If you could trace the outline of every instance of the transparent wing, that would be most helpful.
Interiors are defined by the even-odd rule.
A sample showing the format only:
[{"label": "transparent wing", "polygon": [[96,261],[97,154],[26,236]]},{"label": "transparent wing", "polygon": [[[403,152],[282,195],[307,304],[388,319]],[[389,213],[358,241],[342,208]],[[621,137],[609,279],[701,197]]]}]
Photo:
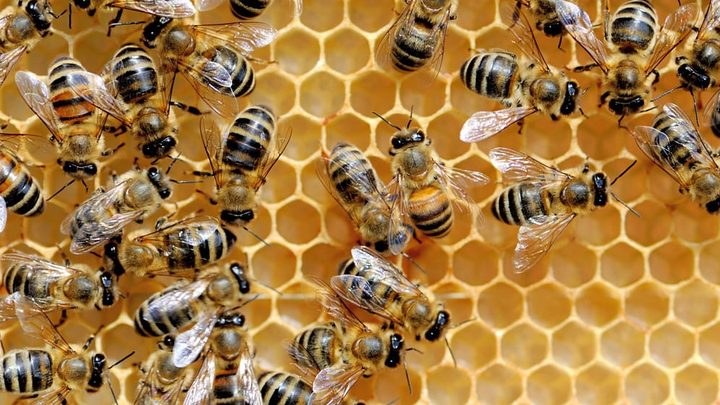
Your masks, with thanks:
[{"label": "transparent wing", "polygon": [[[11,50],[4,53],[0,54],[0,85],[4,82],[8,75],[20,58],[25,52],[27,50],[27,46],[21,46]],[[1,32],[6,32],[4,27],[0,27]],[[2,25],[7,25],[7,19],[3,19],[4,24]]]},{"label": "transparent wing", "polygon": [[320,371],[313,382],[313,403],[324,404],[340,404],[347,395],[350,389],[358,380],[362,375],[364,370],[360,365],[340,364],[332,367],[326,368]]},{"label": "transparent wing", "polygon": [[209,351],[204,358],[201,366],[197,373],[193,382],[187,393],[184,401],[184,405],[208,404],[210,400],[213,389],[213,383],[215,376],[215,357],[212,351]]},{"label": "transparent wing", "polygon": [[6,226],[7,222],[7,207],[4,198],[0,197],[0,232],[3,232]]},{"label": "transparent wing", "polygon": [[485,185],[489,183],[489,178],[481,172],[456,168],[449,167],[441,162],[435,161],[434,167],[438,177],[438,180],[446,192],[448,192],[454,205],[462,210],[466,210],[473,214],[478,216],[478,221],[482,222],[481,214],[478,207],[471,196],[468,192],[468,188]]},{"label": "transparent wing", "polygon": [[221,45],[239,50],[244,55],[249,55],[254,49],[265,47],[274,41],[277,36],[277,31],[271,26],[267,24],[259,22],[238,22],[234,23],[230,23],[199,25],[192,26],[198,37],[198,41],[206,43],[206,45]]},{"label": "transparent wing", "polygon": [[705,39],[710,33],[714,32],[715,28],[720,24],[720,0],[710,0],[704,14],[703,20],[700,27],[699,27],[697,36],[695,42]]},{"label": "transparent wing", "polygon": [[275,134],[262,160],[258,165],[257,171],[259,174],[255,180],[253,187],[256,191],[266,182],[267,177],[274,166],[278,161],[286,149],[292,136],[292,131],[289,130],[281,134]]},{"label": "transparent wing", "polygon": [[[514,38],[514,42],[523,53],[535,62],[540,65],[545,72],[550,72],[550,68],[538,44],[532,27],[525,14],[520,9],[516,9],[515,5],[508,2],[503,4],[501,13],[503,18],[503,22],[508,26]],[[513,21],[516,14],[519,17]]]},{"label": "transparent wing", "polygon": [[63,140],[62,135],[57,124],[57,117],[50,101],[50,92],[45,82],[32,72],[24,71],[18,71],[15,76],[16,85],[21,96],[30,109],[37,115],[55,138],[62,142]]},{"label": "transparent wing", "polygon": [[719,111],[720,107],[720,89],[712,95],[703,109],[702,125],[711,127],[713,123],[713,116]]},{"label": "transparent wing", "polygon": [[653,51],[646,65],[645,72],[648,74],[656,69],[661,62],[669,55],[671,51],[675,48],[689,35],[693,28],[693,24],[697,18],[698,12],[697,4],[691,3],[680,7],[667,17],[660,32],[659,37],[653,49]]},{"label": "transparent wing", "polygon": [[496,111],[481,111],[474,114],[464,123],[460,133],[460,139],[464,142],[478,142],[492,137],[511,125],[538,111],[532,107],[513,107]]},{"label": "transparent wing", "polygon": [[16,300],[22,296],[18,291],[12,294],[4,297],[0,301],[0,322],[5,322],[9,320],[17,319]]},{"label": "transparent wing", "polygon": [[212,332],[213,328],[218,316],[218,311],[206,311],[201,314],[195,324],[188,330],[178,335],[173,350],[172,359],[175,366],[180,368],[185,367],[194,362],[203,350]]},{"label": "transparent wing", "polygon": [[515,268],[518,273],[524,272],[536,264],[549,250],[560,235],[574,218],[575,214],[562,215],[547,217],[535,217],[532,219],[533,225],[529,225],[521,226],[518,235],[518,242],[515,249],[514,261],[513,261]]},{"label": "transparent wing", "polygon": [[387,285],[393,290],[401,294],[405,294],[415,296],[425,296],[411,281],[409,281],[402,272],[386,259],[370,248],[363,246],[357,246],[352,248],[351,252],[353,260],[359,272],[365,274],[364,278],[372,283],[381,283]]},{"label": "transparent wing", "polygon": [[45,280],[47,284],[53,284],[61,280],[77,274],[85,274],[83,270],[57,264],[42,257],[17,251],[13,251],[5,254],[0,259],[5,269],[13,265],[21,265],[29,269],[28,278],[40,280]]},{"label": "transparent wing", "polygon": [[24,331],[29,334],[39,338],[66,354],[70,354],[74,353],[71,347],[58,331],[46,314],[42,309],[38,307],[34,301],[23,296],[17,295],[15,299],[16,313],[21,326]]},{"label": "transparent wing", "polygon": [[508,148],[495,148],[490,151],[489,156],[493,165],[502,173],[505,181],[509,183],[532,182],[546,185],[564,181],[571,178],[572,176],[550,167],[524,154]]},{"label": "transparent wing", "polygon": [[331,319],[339,321],[343,326],[352,329],[367,330],[365,326],[345,305],[338,294],[332,289],[325,285],[322,285],[318,290],[318,295],[325,311]]},{"label": "transparent wing", "polygon": [[[296,344],[294,342],[288,346],[288,354],[293,362],[300,370],[304,376],[308,376],[313,380],[321,368],[317,365],[305,346]],[[309,367],[308,365],[314,365]]]},{"label": "transparent wing", "polygon": [[[172,287],[154,295],[147,301],[147,311],[142,312],[149,317],[151,313],[156,313],[160,311],[167,314],[171,309],[180,307],[184,308],[190,303],[196,301],[206,290],[209,283],[209,279],[201,279],[190,283],[178,286]],[[153,322],[151,318],[145,318],[146,321]]]},{"label": "transparent wing", "polygon": [[384,301],[373,292],[372,285],[365,279],[361,277],[353,275],[339,275],[331,277],[330,284],[332,289],[344,300],[352,303],[372,313],[382,317],[398,325],[404,325],[403,319],[397,314],[391,312],[386,309]]},{"label": "transparent wing", "polygon": [[214,9],[223,4],[226,3],[226,0],[196,0],[195,5],[196,10],[200,12],[207,11]]},{"label": "transparent wing", "polygon": [[29,404],[38,405],[63,405],[67,403],[66,398],[69,394],[71,390],[67,385],[61,384],[61,386],[57,388],[32,399]]},{"label": "transparent wing", "polygon": [[410,18],[412,14],[411,12],[419,0],[409,0],[395,21],[381,39],[375,52],[376,62],[381,66],[387,68],[392,68],[393,64],[391,55],[394,42],[399,28],[406,24],[411,23]]},{"label": "transparent wing", "polygon": [[171,18],[175,19],[186,18],[194,16],[196,12],[191,0],[114,0],[109,3],[109,6],[114,7],[133,10],[153,15]]},{"label": "transparent wing", "polygon": [[207,115],[202,115],[200,122],[200,134],[204,149],[216,186],[216,190],[219,190],[223,184],[221,176],[221,159],[222,153],[227,137],[227,131],[220,131],[214,120]]},{"label": "transparent wing", "polygon": [[[129,126],[131,123],[125,113],[125,109],[119,100],[115,98],[116,90],[108,88],[102,77],[89,72],[79,73],[67,76],[67,83],[73,92],[99,109],[105,112],[122,123]],[[105,67],[110,66],[115,62],[111,61]]]},{"label": "transparent wing", "polygon": [[[181,249],[184,251],[190,248],[198,247],[206,243],[221,227],[217,219],[210,217],[193,217],[170,225],[164,228],[145,235],[139,236],[135,240],[141,243],[148,243],[152,244],[164,255],[173,255],[167,249]],[[169,246],[166,242],[168,238],[174,240],[173,244]]]},{"label": "transparent wing", "polygon": [[243,341],[241,354],[236,377],[238,380],[238,386],[245,404],[250,405],[262,405],[263,403],[262,396],[254,370],[253,363],[253,359],[248,345]]},{"label": "transparent wing", "polygon": [[556,0],[555,4],[558,17],[565,29],[573,38],[586,52],[606,75],[608,71],[607,62],[607,57],[603,43],[593,34],[593,26],[588,14],[577,5],[568,1],[562,0]]},{"label": "transparent wing", "polygon": [[237,98],[232,95],[232,84],[230,74],[222,65],[205,59],[204,62],[200,62],[189,65],[181,61],[181,65],[186,69],[182,69],[187,80],[191,85],[196,93],[211,110],[221,116],[229,119],[234,117],[240,108]]}]

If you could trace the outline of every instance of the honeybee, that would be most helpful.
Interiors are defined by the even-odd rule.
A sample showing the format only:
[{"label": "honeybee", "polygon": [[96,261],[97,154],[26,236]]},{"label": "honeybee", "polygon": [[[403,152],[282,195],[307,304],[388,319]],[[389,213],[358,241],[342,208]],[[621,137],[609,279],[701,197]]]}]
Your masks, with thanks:
[{"label": "honeybee", "polygon": [[[683,5],[665,19],[662,29],[658,27],[656,12],[648,0],[631,0],[624,2],[610,18],[606,8],[604,30],[606,43],[612,54],[608,56],[601,41],[594,35],[588,14],[574,4],[563,0],[556,0],[556,9],[559,17],[566,30],[594,61],[591,65],[577,67],[575,71],[584,71],[597,67],[602,71],[604,92],[601,96],[601,106],[608,102],[609,110],[622,117],[639,112],[650,100],[653,84],[659,80],[659,74],[656,69],[672,50],[684,40],[690,32],[697,13],[697,6],[693,4]],[[652,83],[647,83],[651,76],[655,76]]]},{"label": "honeybee", "polygon": [[[153,15],[171,18],[186,18],[194,16],[196,12],[195,8],[190,0],[156,0],[152,1],[142,0],[72,0],[74,6],[85,12],[90,16],[94,16],[98,8],[117,8],[117,14],[110,22],[110,28],[114,25],[120,21],[124,10],[131,10]],[[69,7],[71,14],[73,8]],[[110,34],[110,29],[108,29],[108,37]],[[70,27],[72,27],[71,21],[70,17]]]},{"label": "honeybee", "polygon": [[2,144],[0,144],[0,232],[3,231],[7,222],[7,209],[22,216],[31,217],[39,215],[44,211],[45,199],[37,181],[32,176],[22,162],[15,154]]},{"label": "honeybee", "polygon": [[[467,88],[485,97],[500,101],[507,108],[496,111],[481,111],[474,114],[464,123],[460,133],[460,139],[465,142],[477,142],[495,135],[511,125],[534,113],[540,112],[549,116],[553,120],[557,120],[562,116],[570,116],[580,108],[577,103],[580,92],[577,82],[566,77],[564,73],[549,65],[546,61],[539,47],[532,29],[524,13],[520,12],[516,21],[508,24],[518,46],[525,56],[519,57],[512,53],[504,51],[483,51],[467,60],[461,67],[460,78]],[[505,17],[512,12],[507,10]]]},{"label": "honeybee", "polygon": [[[235,17],[242,20],[252,19],[261,15],[269,6],[273,0],[229,0],[229,3],[231,11]],[[299,16],[302,14],[303,4],[303,0],[287,0],[294,6],[295,16]],[[219,2],[223,0],[215,0]]]},{"label": "honeybee", "polygon": [[570,222],[578,215],[586,215],[598,208],[607,205],[609,195],[630,209],[608,189],[637,162],[634,162],[612,181],[608,185],[608,178],[604,172],[592,172],[586,164],[578,176],[573,176],[547,166],[528,156],[508,148],[495,148],[490,151],[489,156],[494,166],[503,173],[504,180],[513,184],[503,190],[493,203],[492,212],[496,218],[507,224],[520,226],[517,245],[515,249],[514,265],[517,272],[523,272],[535,265],[548,251]]},{"label": "honeybee", "polygon": [[489,182],[488,177],[479,172],[446,167],[438,158],[431,146],[432,140],[419,128],[410,128],[411,118],[405,129],[401,128],[380,117],[385,122],[397,130],[391,138],[391,146],[389,154],[392,158],[392,170],[397,188],[397,199],[401,202],[395,206],[400,208],[403,214],[408,214],[416,228],[426,236],[432,238],[442,238],[450,232],[453,222],[454,215],[451,203],[474,212],[479,219],[477,207],[465,190],[466,184],[483,185]]},{"label": "honeybee", "polygon": [[444,44],[449,22],[457,18],[458,0],[406,0],[407,4],[398,18],[383,37],[376,54],[382,65],[390,64],[396,69],[404,72],[415,71],[427,66],[439,71],[444,51]]},{"label": "honeybee", "polygon": [[299,333],[294,339],[289,348],[290,356],[299,368],[314,378],[312,403],[340,403],[346,396],[348,392],[361,376],[369,377],[383,367],[394,368],[402,363],[404,341],[402,336],[391,329],[371,329],[358,320],[344,305],[334,291],[324,287],[320,291],[324,308],[333,321],[312,325]]},{"label": "honeybee", "polygon": [[16,318],[16,312],[15,303],[20,296],[33,300],[37,307],[44,311],[52,311],[62,309],[79,309],[86,310],[94,308],[100,310],[113,306],[117,301],[119,294],[115,279],[111,273],[103,270],[94,272],[84,265],[60,265],[38,256],[15,251],[4,254],[0,260],[4,263],[4,284],[10,295],[0,301],[0,321]]},{"label": "honeybee", "polygon": [[288,145],[291,135],[276,136],[276,118],[270,108],[258,105],[249,107],[238,115],[228,129],[220,133],[217,127],[203,117],[200,130],[205,150],[212,173],[194,172],[201,175],[213,175],[216,187],[216,197],[210,202],[220,204],[220,218],[224,223],[244,227],[255,218],[255,212],[257,205],[257,193],[266,180],[269,173]]},{"label": "honeybee", "polygon": [[135,313],[134,322],[136,331],[143,336],[160,336],[177,331],[194,321],[201,326],[209,323],[209,329],[219,315],[218,311],[227,306],[231,307],[241,302],[243,296],[250,291],[250,283],[246,275],[244,267],[237,263],[233,263],[226,269],[202,275],[195,281],[191,282],[183,280],[155,294],[142,303]]},{"label": "honeybee", "polygon": [[34,47],[40,39],[46,37],[50,32],[51,25],[59,16],[54,13],[47,0],[29,0],[23,8],[23,1],[19,0],[17,8],[0,18],[0,85],[4,82],[10,72],[22,55]]},{"label": "honeybee", "polygon": [[142,379],[139,384],[136,396],[134,403],[138,405],[152,405],[175,404],[178,402],[181,391],[186,388],[189,388],[191,381],[191,374],[187,368],[183,367],[176,367],[172,360],[172,352],[175,342],[174,336],[168,335],[163,338],[158,344],[158,350],[152,353],[148,358],[141,366]]},{"label": "honeybee", "polygon": [[676,104],[666,104],[653,121],[652,126],[637,126],[633,132],[633,136],[640,149],[658,166],[674,179],[680,186],[680,192],[688,195],[691,200],[702,206],[711,214],[716,214],[720,209],[720,169],[715,161],[713,153],[692,124],[690,120]]},{"label": "honeybee", "polygon": [[140,221],[153,213],[160,205],[162,201],[170,197],[172,189],[172,184],[167,175],[154,166],[146,170],[131,170],[118,177],[108,190],[98,189],[83,203],[74,210],[61,224],[62,233],[70,236],[72,240],[70,248],[72,253],[77,254],[89,252],[108,240],[121,234],[124,228],[133,221]]},{"label": "honeybee", "polygon": [[173,356],[176,365],[192,362],[206,348],[202,357],[202,364],[186,396],[184,404],[189,405],[201,403],[226,404],[241,404],[262,405],[262,397],[254,371],[251,352],[246,331],[243,327],[245,320],[244,316],[236,311],[228,311],[217,317],[215,321],[204,325],[204,329],[194,327],[178,336]]},{"label": "honeybee", "polygon": [[559,36],[561,42],[564,31],[563,26],[560,22],[555,9],[555,0],[517,0],[513,16],[513,21],[517,21],[522,8],[528,8],[535,21],[536,30],[543,31],[546,36],[551,37]]},{"label": "honeybee", "polygon": [[[261,373],[258,377],[258,383],[262,397],[263,405],[308,405],[312,403],[312,386],[307,383],[303,378],[294,374],[278,371],[270,371]],[[347,405],[364,405],[364,403],[355,401],[344,401],[340,404]]]},{"label": "honeybee", "polygon": [[677,74],[683,86],[691,91],[695,89],[703,90],[715,86],[717,82],[717,77],[720,72],[720,37],[715,29],[720,23],[720,0],[710,0],[706,9],[703,20],[688,52],[676,57]]},{"label": "honeybee", "polygon": [[358,148],[348,143],[340,142],[334,146],[330,154],[323,150],[316,170],[319,178],[327,190],[350,217],[363,241],[373,246],[377,251],[384,253],[401,254],[409,241],[412,228],[403,223],[398,210],[394,210],[386,200],[388,193],[370,162]]},{"label": "honeybee", "polygon": [[[224,116],[232,116],[238,112],[235,98],[249,95],[255,87],[255,77],[252,66],[246,57],[256,48],[267,46],[277,37],[277,31],[267,24],[250,22],[242,23],[190,25],[165,17],[155,17],[143,28],[142,43],[149,48],[159,47],[162,57],[161,72],[173,76],[165,82],[172,82],[177,71],[183,73],[200,97],[209,105],[212,110]],[[231,96],[230,101],[225,96]]]}]

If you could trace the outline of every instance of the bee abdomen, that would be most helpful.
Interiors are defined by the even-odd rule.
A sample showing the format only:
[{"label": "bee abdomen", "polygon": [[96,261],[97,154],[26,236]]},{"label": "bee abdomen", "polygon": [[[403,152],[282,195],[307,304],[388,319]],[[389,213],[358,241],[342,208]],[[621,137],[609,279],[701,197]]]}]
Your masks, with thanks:
[{"label": "bee abdomen", "polygon": [[93,105],[74,92],[70,87],[69,80],[76,84],[80,83],[90,86],[86,79],[82,74],[86,71],[81,64],[72,58],[66,57],[60,57],[54,63],[49,72],[48,77],[50,84],[51,103],[56,114],[60,121],[71,123],[80,122],[91,116],[95,110]]},{"label": "bee abdomen", "polygon": [[166,290],[151,298],[140,306],[135,315],[134,323],[136,331],[143,336],[162,336],[180,329],[191,322],[195,318],[196,314],[195,308],[188,302],[176,303],[176,305],[160,309],[154,306],[150,308],[150,303],[163,294],[173,290]]},{"label": "bee abdomen", "polygon": [[20,165],[16,160],[5,154],[0,152],[0,195],[5,201],[8,210],[24,216],[33,216],[38,215],[44,211],[44,199],[37,183],[25,168]]},{"label": "bee abdomen", "polygon": [[509,98],[513,92],[513,87],[518,75],[518,66],[514,56],[506,53],[492,52],[484,52],[472,57],[463,64],[461,68],[460,75],[462,81],[468,89],[489,98],[500,100]]},{"label": "bee abdomen", "polygon": [[312,392],[312,388],[297,376],[288,373],[276,372],[265,372],[259,376],[258,383],[264,404],[275,405],[304,405],[310,403]]},{"label": "bee abdomen", "polygon": [[632,0],[625,3],[616,11],[611,24],[611,39],[612,43],[619,47],[621,53],[635,53],[640,50],[646,50],[650,45],[655,35],[657,24],[657,16],[653,7],[645,0]]},{"label": "bee abdomen", "polygon": [[673,168],[677,169],[683,166],[688,166],[695,162],[694,156],[701,152],[693,135],[695,130],[685,122],[674,119],[668,116],[664,111],[656,116],[652,126],[657,130],[665,134],[666,136],[656,136],[653,141],[659,148],[661,157]]},{"label": "bee abdomen", "polygon": [[267,8],[271,1],[272,0],[230,0],[230,4],[231,10],[234,16],[239,19],[251,19],[260,15]]},{"label": "bee abdomen", "polygon": [[114,86],[118,91],[118,95],[126,104],[139,104],[147,100],[158,92],[158,75],[154,63],[148,54],[140,47],[133,45],[125,45],[115,55],[116,60],[112,68]]},{"label": "bee abdomen", "polygon": [[33,271],[32,267],[24,264],[14,264],[7,269],[4,282],[9,294],[17,292],[27,297],[35,299],[45,299],[51,297],[51,284],[46,280],[33,277],[31,273]]},{"label": "bee abdomen", "polygon": [[321,326],[306,330],[296,337],[293,344],[298,352],[306,353],[308,358],[303,358],[295,359],[299,366],[320,371],[325,368],[332,366],[336,362],[335,353],[335,348],[337,336],[334,329],[326,326]]},{"label": "bee abdomen", "polygon": [[391,56],[395,67],[402,71],[415,71],[428,63],[434,52],[436,44],[429,32],[422,28],[411,25],[407,25],[400,28],[396,34],[391,51]]},{"label": "bee abdomen", "polygon": [[434,238],[440,238],[446,236],[450,231],[453,221],[453,211],[450,202],[446,193],[434,186],[430,186],[416,191],[411,194],[408,200],[408,209],[410,217],[414,224],[424,235]]},{"label": "bee abdomen", "polygon": [[241,97],[249,94],[255,89],[255,76],[252,67],[246,58],[233,50],[223,46],[217,46],[207,51],[204,56],[211,61],[219,64],[225,68],[230,75],[232,81],[231,88],[223,88],[217,89],[217,85],[209,83],[206,78],[201,78],[204,84],[225,94],[235,97]]},{"label": "bee abdomen", "polygon": [[169,269],[175,269],[200,268],[219,260],[227,254],[234,244],[236,238],[234,234],[226,228],[215,225],[201,225],[196,227],[181,228],[165,235],[165,241],[164,245],[168,251],[166,255]]},{"label": "bee abdomen", "polygon": [[[368,197],[377,191],[363,186],[376,184],[378,178],[373,167],[361,151],[351,144],[341,142],[334,147],[330,155],[328,165],[328,174],[338,193],[345,203],[350,204],[364,204],[368,201]],[[359,182],[355,179],[363,179]]]},{"label": "bee abdomen", "polygon": [[550,210],[545,205],[542,189],[532,184],[520,183],[507,188],[496,198],[492,206],[492,213],[498,219],[510,225],[527,225],[533,217],[548,215]]},{"label": "bee abdomen", "polygon": [[16,350],[5,354],[2,358],[2,391],[20,393],[35,393],[49,389],[53,384],[53,380],[52,357],[48,352],[40,350]]},{"label": "bee abdomen", "polygon": [[267,152],[268,146],[275,129],[275,119],[273,113],[267,108],[260,106],[251,106],[240,114],[235,120],[227,137],[226,144],[226,149],[223,155],[223,162],[228,165],[236,169],[252,171],[257,169],[260,163]]}]

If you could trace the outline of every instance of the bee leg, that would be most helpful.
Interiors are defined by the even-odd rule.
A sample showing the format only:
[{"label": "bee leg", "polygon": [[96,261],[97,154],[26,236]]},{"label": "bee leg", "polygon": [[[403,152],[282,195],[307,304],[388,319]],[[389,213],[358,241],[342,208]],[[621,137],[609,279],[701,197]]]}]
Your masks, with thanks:
[{"label": "bee leg", "polygon": [[626,115],[624,114],[622,115],[621,115],[618,121],[618,128],[620,128],[624,129],[629,130],[629,128],[621,124]]},{"label": "bee leg", "polygon": [[580,72],[585,72],[593,69],[598,67],[600,66],[596,63],[590,63],[592,64],[576,66],[577,67],[573,68],[573,72],[579,73]]},{"label": "bee leg", "polygon": [[125,146],[125,143],[123,142],[116,147],[112,149],[104,150],[106,151],[101,152],[101,156],[106,157],[110,156],[114,154],[120,149]]},{"label": "bee leg", "polygon": [[158,231],[162,229],[163,225],[167,222],[168,218],[164,217],[161,217],[156,221],[155,226],[155,230]]},{"label": "bee leg", "polygon": [[650,73],[655,76],[651,84],[653,86],[654,86],[659,82],[660,78],[660,73],[656,70],[654,70]]},{"label": "bee leg", "polygon": [[189,106],[183,103],[172,100],[171,99],[170,104],[170,105],[180,109],[194,115],[202,115],[207,114],[210,112],[208,111],[204,112],[200,111],[197,107],[191,106]]},{"label": "bee leg", "polygon": [[71,29],[72,29],[72,5],[70,1],[68,3],[68,28]]},{"label": "bee leg", "polygon": [[198,189],[196,189],[196,193],[197,193],[203,196],[208,200],[210,204],[215,205],[219,204],[218,203],[215,199],[203,191]]},{"label": "bee leg", "polygon": [[67,315],[67,311],[68,310],[64,309],[61,311],[61,315],[57,323],[53,325],[56,329],[60,327],[66,322],[68,317]]},{"label": "bee leg", "polygon": [[559,39],[557,47],[558,50],[563,51],[565,51],[562,48],[562,44],[564,35],[560,34],[562,35],[559,35]]},{"label": "bee leg", "polygon": [[116,16],[109,22],[107,34],[108,38],[111,34],[111,31],[113,27],[113,25],[117,24],[121,19],[124,10],[122,8],[118,8],[118,10]]},{"label": "bee leg", "polygon": [[598,106],[598,107],[602,107],[607,102],[607,98],[611,95],[610,91],[606,91],[608,92],[603,93],[600,98],[600,103]]}]

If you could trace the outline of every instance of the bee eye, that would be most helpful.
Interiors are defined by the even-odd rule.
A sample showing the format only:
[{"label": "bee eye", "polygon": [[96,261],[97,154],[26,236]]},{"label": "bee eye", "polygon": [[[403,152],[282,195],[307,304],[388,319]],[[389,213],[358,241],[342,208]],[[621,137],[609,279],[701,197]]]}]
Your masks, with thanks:
[{"label": "bee eye", "polygon": [[90,175],[94,175],[93,176],[97,174],[97,166],[93,163],[92,163],[85,166],[85,172]]},{"label": "bee eye", "polygon": [[425,137],[424,132],[419,130],[413,134],[412,137],[412,141],[415,142],[420,142],[424,141]]},{"label": "bee eye", "polygon": [[171,193],[172,192],[168,189],[162,189],[160,190],[159,191],[159,195],[162,199],[166,199],[170,197]]},{"label": "bee eye", "polygon": [[391,142],[393,148],[397,149],[401,148],[405,145],[405,141],[403,139],[399,138],[393,138]]},{"label": "bee eye", "polygon": [[65,162],[63,165],[63,171],[67,173],[76,173],[78,170],[78,168],[76,164],[71,162]]},{"label": "bee eye", "polygon": [[173,347],[175,342],[175,340],[173,336],[168,335],[163,338],[163,344],[167,346],[168,347]]}]

